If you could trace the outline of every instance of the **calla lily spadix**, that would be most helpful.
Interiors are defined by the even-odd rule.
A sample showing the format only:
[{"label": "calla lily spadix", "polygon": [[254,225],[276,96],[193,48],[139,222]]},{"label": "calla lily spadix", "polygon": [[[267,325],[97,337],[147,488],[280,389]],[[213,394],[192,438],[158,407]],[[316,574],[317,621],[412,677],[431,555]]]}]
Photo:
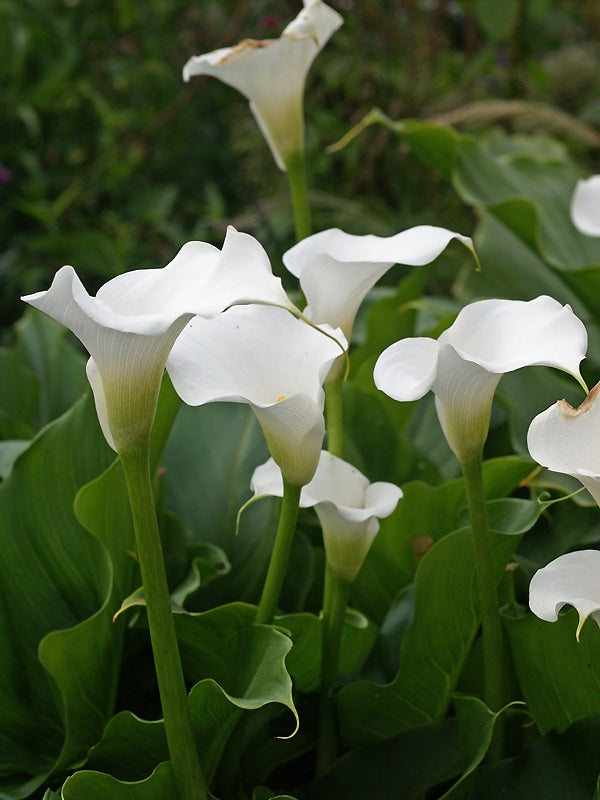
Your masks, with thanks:
[{"label": "calla lily spadix", "polygon": [[262,427],[271,455],[279,465],[288,482],[300,486],[309,482],[316,468],[324,435],[324,395],[322,384],[331,365],[346,345],[343,332],[324,326],[317,330],[280,308],[264,306],[241,306],[230,309],[212,320],[195,318],[184,330],[173,347],[167,363],[167,369],[178,394],[189,406],[218,401],[244,402],[249,404]]},{"label": "calla lily spadix", "polygon": [[401,340],[385,350],[376,363],[374,377],[376,386],[396,400],[411,401],[419,399],[430,390],[434,392],[438,416],[448,443],[461,463],[472,457],[480,457],[487,435],[494,391],[503,374],[525,366],[544,365],[557,368],[571,374],[584,386],[578,367],[587,350],[587,334],[584,326],[570,308],[547,296],[541,296],[531,301],[501,300],[486,300],[473,303],[462,309],[452,326],[442,333],[438,340],[423,337]]},{"label": "calla lily spadix", "polygon": [[50,289],[26,296],[22,299],[70,328],[91,354],[86,370],[93,391],[99,419],[108,444],[119,453],[139,445],[149,435],[154,416],[158,392],[167,357],[176,338],[194,315],[213,316],[235,303],[263,302],[281,305],[294,309],[277,278],[272,274],[268,257],[260,244],[251,236],[229,227],[222,250],[203,242],[187,242],[168,265],[161,269],[138,270],[122,274],[103,285],[94,297],[89,295],[71,266],[64,266],[56,274]]},{"label": "calla lily spadix", "polygon": [[326,323],[342,329],[349,341],[355,317],[360,305],[371,288],[395,264],[421,266],[429,263],[440,255],[452,239],[457,239],[473,252],[473,245],[470,238],[437,226],[422,225],[411,228],[389,237],[350,234],[338,229],[329,229],[303,239],[284,254],[283,261],[287,269],[298,278],[308,304],[303,314],[317,324]]},{"label": "calla lily spadix", "polygon": [[530,425],[527,438],[528,448],[533,459],[543,466],[553,471],[570,475],[578,479],[600,505],[600,453],[598,446],[600,439],[600,405],[598,398],[600,391],[599,383],[589,393],[581,405],[575,409],[566,400],[561,400],[534,418]]},{"label": "calla lily spadix", "polygon": [[600,236],[600,175],[593,175],[587,179],[578,181],[571,202],[571,218],[575,226],[580,232],[590,236]]},{"label": "calla lily spadix", "polygon": [[250,107],[280,169],[286,170],[288,160],[304,149],[303,95],[306,77],[312,62],[331,36],[342,24],[342,16],[320,0],[304,0],[304,8],[286,28],[278,39],[262,40],[245,39],[235,46],[223,48],[189,59],[182,70],[185,82],[195,75],[211,75],[238,90],[250,101]]},{"label": "calla lily spadix", "polygon": [[533,613],[544,621],[555,622],[558,618],[558,613],[564,605],[572,605],[580,615],[576,635],[578,641],[582,625],[591,616],[600,627],[600,552],[596,550],[586,550],[568,553],[559,557],[535,573],[530,584],[529,595],[529,604]]},{"label": "calla lily spadix", "polygon": [[[322,527],[325,548],[328,564],[337,576],[349,583],[355,579],[379,529],[379,519],[387,517],[394,511],[402,495],[401,489],[392,483],[382,482],[372,483],[353,466],[326,451],[322,451],[314,477],[302,490],[300,497],[300,507],[314,507]],[[272,458],[256,469],[252,478],[251,487],[256,496],[283,496],[283,482],[281,472]]]}]

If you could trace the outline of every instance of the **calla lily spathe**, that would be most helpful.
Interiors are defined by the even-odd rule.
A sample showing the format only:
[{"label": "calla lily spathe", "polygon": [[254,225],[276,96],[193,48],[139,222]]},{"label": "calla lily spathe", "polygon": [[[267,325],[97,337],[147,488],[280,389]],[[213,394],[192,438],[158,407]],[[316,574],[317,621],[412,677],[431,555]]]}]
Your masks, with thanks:
[{"label": "calla lily spathe", "polygon": [[600,439],[600,404],[598,400],[600,392],[600,384],[596,384],[579,407],[575,409],[566,400],[561,400],[534,418],[530,425],[527,438],[528,448],[533,459],[543,466],[553,471],[570,475],[578,479],[600,505],[600,453],[598,446]]},{"label": "calla lily spathe", "polygon": [[325,323],[341,328],[349,341],[357,311],[368,292],[390,267],[397,263],[409,266],[421,266],[429,263],[439,256],[452,239],[457,239],[473,252],[473,245],[470,238],[437,226],[422,225],[411,228],[389,237],[350,234],[338,229],[329,229],[305,238],[284,254],[283,261],[287,269],[298,278],[307,303],[304,315],[317,324]]},{"label": "calla lily spathe", "polygon": [[594,175],[586,179],[578,181],[571,202],[571,218],[575,226],[580,232],[590,236],[600,236],[600,175]]},{"label": "calla lily spathe", "polygon": [[303,98],[306,76],[315,57],[342,23],[342,17],[320,0],[304,0],[304,8],[286,28],[278,39],[262,40],[245,39],[235,46],[220,49],[190,58],[183,68],[183,77],[186,82],[195,75],[212,75],[241,92],[250,102],[250,107],[280,169],[285,170],[289,159],[302,151],[304,146]]},{"label": "calla lily spathe", "polygon": [[557,620],[560,609],[567,604],[575,607],[579,615],[579,621],[576,634],[578,640],[582,626],[590,615],[600,627],[600,552],[596,550],[586,550],[568,553],[559,557],[535,573],[530,583],[529,596],[529,604],[533,613],[543,620],[553,622]]},{"label": "calla lily spathe", "polygon": [[88,295],[72,266],[64,266],[56,274],[50,289],[23,297],[24,301],[39,309],[71,329],[91,354],[86,371],[93,390],[99,419],[108,444],[119,453],[137,446],[149,436],[164,366],[174,341],[194,315],[212,316],[235,303],[264,302],[294,308],[281,286],[281,281],[272,274],[268,257],[260,244],[251,236],[229,227],[222,250],[204,242],[187,242],[168,265],[161,269],[138,270],[122,274],[103,285],[95,297]]},{"label": "calla lily spathe", "polygon": [[325,326],[321,327],[328,335],[295,318],[283,309],[264,306],[234,307],[212,320],[195,319],[187,326],[173,347],[167,363],[168,372],[179,395],[189,406],[218,401],[244,402],[251,406],[262,428],[271,454],[290,483],[300,486],[310,482],[316,468],[324,435],[324,395],[322,384],[331,365],[346,345],[342,332]]},{"label": "calla lily spathe", "polygon": [[472,456],[480,456],[487,435],[494,391],[503,374],[525,366],[544,365],[557,368],[571,374],[582,384],[579,367],[587,348],[587,334],[584,326],[570,308],[547,296],[541,296],[531,301],[486,300],[473,303],[462,309],[452,326],[442,333],[438,340],[427,338],[411,338],[400,341],[385,350],[378,359],[374,372],[375,385],[393,398],[402,401],[417,400],[431,390],[435,395],[437,413],[447,441],[461,463]]},{"label": "calla lily spathe", "polygon": [[[393,513],[402,495],[401,489],[393,484],[385,482],[370,483],[366,477],[350,464],[326,451],[322,451],[314,477],[302,490],[300,497],[300,507],[314,507],[322,527],[327,562],[337,576],[348,583],[354,581],[379,529],[379,519],[387,517]],[[272,459],[256,469],[252,478],[251,487],[256,496],[283,496],[283,483],[281,471]]]}]

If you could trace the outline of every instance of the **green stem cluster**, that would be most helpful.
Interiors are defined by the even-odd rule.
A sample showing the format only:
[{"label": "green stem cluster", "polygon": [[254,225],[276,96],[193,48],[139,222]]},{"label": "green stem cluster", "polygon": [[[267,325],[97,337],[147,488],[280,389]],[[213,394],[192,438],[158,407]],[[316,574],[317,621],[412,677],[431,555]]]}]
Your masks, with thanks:
[{"label": "green stem cluster", "polygon": [[195,743],[187,699],[187,695],[176,636],[155,508],[149,464],[148,446],[120,454],[129,496],[136,541],[137,556],[142,578],[151,641],[167,741],[172,767],[178,786],[181,800],[206,800],[208,795]]}]

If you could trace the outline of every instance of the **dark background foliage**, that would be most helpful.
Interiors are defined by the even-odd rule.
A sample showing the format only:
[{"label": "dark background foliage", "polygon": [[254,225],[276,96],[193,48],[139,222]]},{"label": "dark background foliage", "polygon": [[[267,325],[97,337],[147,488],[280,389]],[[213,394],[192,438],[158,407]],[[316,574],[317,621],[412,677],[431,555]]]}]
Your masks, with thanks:
[{"label": "dark background foliage", "polygon": [[[58,266],[73,263],[90,289],[126,269],[163,266],[187,239],[205,239],[220,246],[227,223],[256,235],[268,250],[276,271],[281,271],[280,256],[294,241],[285,177],[276,167],[241,94],[211,78],[197,78],[185,85],[180,71],[188,57],[248,38],[276,37],[298,11],[301,3],[277,0],[147,0],[2,0],[0,7],[0,132],[0,319],[4,328],[22,313],[18,295],[46,287]],[[558,132],[594,170],[600,138],[593,126],[600,124],[600,6],[575,0],[462,0],[390,0],[370,3],[331,0],[346,20],[316,61],[309,75],[306,96],[307,142],[315,229],[337,225],[358,233],[390,234],[412,224],[432,222],[469,233],[474,222],[448,186],[413,158],[384,128],[373,129],[358,142],[332,155],[325,150],[376,105],[393,118],[414,117],[445,120],[462,127],[502,124],[510,128],[540,128]],[[552,110],[511,105],[473,106],[488,99],[542,103]],[[451,291],[443,267],[436,271],[435,291]]]}]

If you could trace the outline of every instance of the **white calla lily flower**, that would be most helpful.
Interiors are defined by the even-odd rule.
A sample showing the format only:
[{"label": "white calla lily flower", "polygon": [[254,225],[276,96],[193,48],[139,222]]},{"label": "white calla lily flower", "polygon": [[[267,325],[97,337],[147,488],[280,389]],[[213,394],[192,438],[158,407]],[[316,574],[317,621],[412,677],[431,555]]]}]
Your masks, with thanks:
[{"label": "white calla lily flower", "polygon": [[264,306],[245,306],[230,309],[218,317],[208,320],[198,318],[191,321],[177,340],[168,359],[167,368],[177,393],[188,405],[197,405],[218,401],[247,402],[256,415],[264,433],[271,454],[290,483],[301,486],[309,482],[316,468],[324,435],[323,405],[324,399],[323,382],[332,364],[346,343],[342,332],[323,325],[318,331],[282,309]]},{"label": "white calla lily flower", "polygon": [[589,393],[581,405],[575,409],[566,400],[561,400],[535,417],[530,425],[527,438],[528,448],[533,459],[543,466],[553,471],[570,475],[578,479],[600,505],[600,454],[598,450],[598,443],[600,435],[600,403],[597,402],[600,391],[600,382]]},{"label": "white calla lily flower", "polygon": [[196,75],[211,75],[238,90],[250,101],[250,107],[280,169],[285,170],[289,159],[304,149],[303,93],[307,74],[314,59],[343,21],[339,14],[320,0],[304,0],[304,8],[286,28],[278,39],[262,40],[245,39],[235,46],[220,49],[190,58],[183,68],[183,77],[185,81]]},{"label": "white calla lily flower", "polygon": [[532,612],[542,620],[553,622],[558,619],[558,613],[563,606],[570,605],[576,609],[579,615],[579,621],[576,634],[578,641],[582,625],[591,616],[600,627],[600,552],[595,549],[568,553],[559,557],[535,573],[531,581],[529,591],[529,604]]},{"label": "white calla lily flower", "polygon": [[163,269],[138,270],[122,274],[103,285],[94,297],[89,295],[71,266],[64,266],[56,274],[50,289],[23,297],[24,301],[39,309],[71,329],[91,354],[86,371],[93,391],[99,419],[107,442],[117,453],[138,446],[150,433],[164,367],[174,341],[194,315],[211,316],[236,303],[263,302],[281,305],[294,309],[282,287],[280,279],[273,276],[266,252],[254,237],[229,227],[222,250],[204,242],[190,242],[184,245],[174,259]]},{"label": "white calla lily flower", "polygon": [[448,443],[461,463],[470,457],[480,455],[487,435],[494,391],[503,374],[525,366],[544,365],[557,368],[571,374],[584,386],[579,367],[587,348],[587,334],[584,326],[570,308],[547,296],[541,296],[531,301],[486,300],[473,303],[462,309],[452,326],[442,333],[438,340],[423,338],[411,338],[399,341],[385,350],[378,359],[374,372],[375,385],[395,400],[405,401],[417,400],[430,390],[434,392],[439,419]]},{"label": "white calla lily flower", "polygon": [[457,239],[473,252],[473,244],[469,237],[436,226],[422,225],[411,228],[389,237],[350,234],[338,229],[329,229],[303,239],[284,254],[283,261],[287,269],[298,278],[307,303],[304,315],[317,324],[327,323],[341,328],[349,341],[357,311],[368,292],[392,265],[422,266],[435,260],[453,239]]},{"label": "white calla lily flower", "polygon": [[[355,579],[379,529],[379,520],[392,514],[402,496],[402,490],[394,484],[383,482],[372,483],[352,465],[326,451],[322,451],[314,477],[302,490],[300,497],[300,507],[314,507],[322,527],[326,555],[329,566],[338,577],[349,583]],[[281,471],[272,458],[256,469],[252,478],[251,487],[256,496],[283,496],[283,483]]]},{"label": "white calla lily flower", "polygon": [[571,202],[571,218],[575,226],[580,232],[590,236],[600,236],[600,175],[594,175],[586,179],[578,181]]}]

